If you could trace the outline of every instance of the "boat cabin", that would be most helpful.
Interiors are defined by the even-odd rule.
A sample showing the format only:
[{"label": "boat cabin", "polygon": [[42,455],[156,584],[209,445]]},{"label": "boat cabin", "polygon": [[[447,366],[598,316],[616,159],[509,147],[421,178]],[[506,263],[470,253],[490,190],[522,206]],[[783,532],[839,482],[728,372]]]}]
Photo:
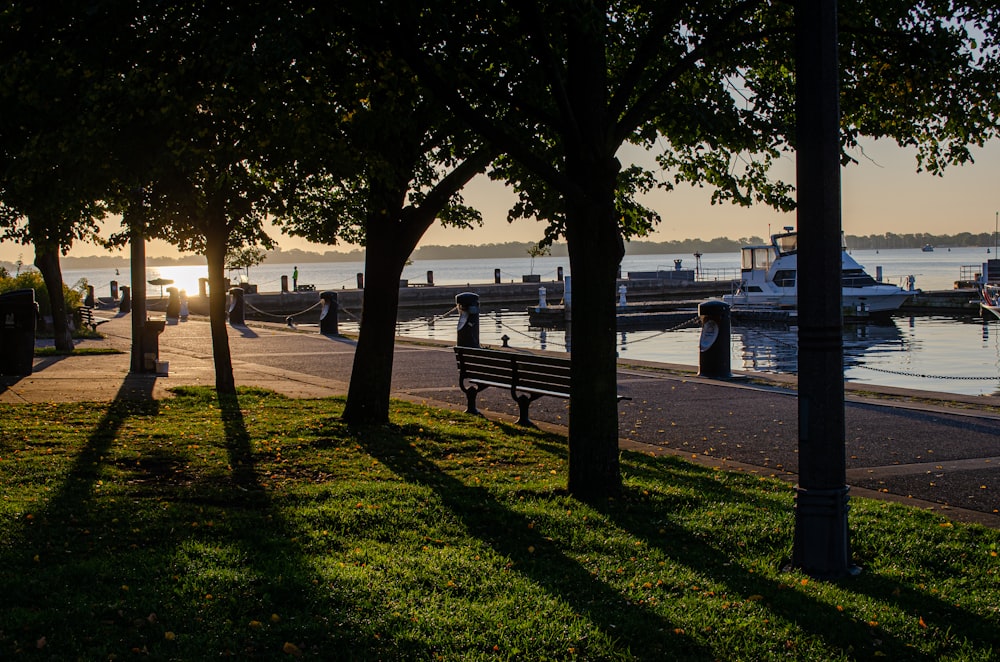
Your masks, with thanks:
[{"label": "boat cabin", "polygon": [[[762,292],[759,282],[760,275],[754,278],[753,274],[766,275],[766,281],[777,288],[796,288],[797,271],[794,259],[781,261],[771,274],[772,266],[782,258],[797,255],[797,232],[787,231],[785,233],[772,235],[771,245],[754,245],[741,247],[741,269],[742,281],[740,289],[744,292]],[[843,260],[841,277],[843,288],[857,288],[873,286],[879,283],[850,258]],[[842,233],[842,251],[846,251],[846,244]]]}]

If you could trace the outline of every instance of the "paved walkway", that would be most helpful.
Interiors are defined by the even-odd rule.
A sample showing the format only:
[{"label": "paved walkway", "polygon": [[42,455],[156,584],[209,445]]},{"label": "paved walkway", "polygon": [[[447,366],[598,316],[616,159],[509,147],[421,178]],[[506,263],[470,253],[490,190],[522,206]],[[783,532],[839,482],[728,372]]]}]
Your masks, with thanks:
[{"label": "paved walkway", "polygon": [[[863,393],[849,386],[846,410],[848,480],[854,495],[891,499],[934,510],[956,520],[975,521],[1000,529],[1000,396],[975,397],[865,386]],[[619,405],[622,447],[658,454],[677,454],[707,465],[777,476],[794,483],[797,464],[797,406],[793,378],[711,380],[695,377],[693,367],[631,361],[619,369],[619,391],[633,399]],[[108,401],[120,397],[170,397],[171,386],[215,383],[207,320],[195,320],[168,325],[159,339],[161,360],[169,363],[167,376],[129,374],[130,316],[119,316],[99,328],[105,339],[80,341],[81,346],[103,346],[121,349],[123,354],[36,358],[32,376],[0,379],[0,403],[78,401]],[[252,324],[247,327],[228,327],[237,385],[266,387],[292,397],[322,397],[346,394],[352,366],[354,345],[350,339],[324,337],[312,329],[293,330],[277,324]],[[398,342],[395,352],[393,385],[394,397],[464,410],[465,398],[458,388],[454,356],[449,346],[432,343]],[[567,402],[544,397],[532,404],[532,417],[540,426],[565,432]],[[480,395],[480,408],[489,415],[513,422],[517,410],[507,393],[492,388]]]}]

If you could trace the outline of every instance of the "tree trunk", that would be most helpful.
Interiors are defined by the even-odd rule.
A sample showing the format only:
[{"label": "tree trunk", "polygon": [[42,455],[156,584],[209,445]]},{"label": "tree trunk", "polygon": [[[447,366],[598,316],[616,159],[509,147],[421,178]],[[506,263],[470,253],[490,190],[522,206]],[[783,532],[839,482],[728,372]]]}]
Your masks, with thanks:
[{"label": "tree trunk", "polygon": [[225,217],[216,212],[209,220],[206,235],[206,253],[209,282],[209,313],[216,381],[216,390],[219,395],[235,395],[236,391],[226,317],[227,292],[225,286],[225,258],[228,236]]},{"label": "tree trunk", "polygon": [[566,235],[573,280],[573,338],[571,362],[571,390],[569,424],[569,490],[577,499],[594,500],[616,495],[621,489],[618,437],[615,281],[624,247],[615,206],[615,193],[620,164],[615,157],[615,141],[610,137],[615,118],[608,115],[606,50],[602,4],[589,5],[568,25],[567,104],[574,112],[563,116],[562,139],[565,156],[565,172],[576,191],[562,191],[566,205]]},{"label": "tree trunk", "polygon": [[387,222],[384,218],[367,223],[365,284],[361,322],[343,420],[351,424],[379,424],[388,422],[394,349],[395,329],[397,319],[400,277],[406,261],[428,224],[418,228],[399,222]]},{"label": "tree trunk", "polygon": [[[399,281],[406,261],[422,237],[452,196],[491,162],[495,154],[489,147],[479,150],[455,168],[434,187],[418,207],[404,206],[408,184],[407,177],[395,182],[371,182],[370,214],[366,222],[366,276],[361,323],[343,421],[353,424],[379,424],[388,422],[396,320],[398,311]],[[401,167],[400,172],[411,172],[412,168]]]},{"label": "tree trunk", "polygon": [[54,344],[58,350],[69,352],[74,348],[65,302],[58,248],[36,240],[34,264],[39,270],[45,283],[48,294],[51,312]]},{"label": "tree trunk", "polygon": [[586,178],[587,199],[567,200],[567,238],[573,282],[573,335],[571,361],[571,390],[569,424],[569,491],[580,500],[599,499],[619,493],[621,488],[619,460],[617,396],[616,307],[616,281],[623,245],[614,211],[614,176],[601,176],[600,172],[608,170],[617,173],[617,162],[602,168],[592,167],[577,172],[577,176]]}]

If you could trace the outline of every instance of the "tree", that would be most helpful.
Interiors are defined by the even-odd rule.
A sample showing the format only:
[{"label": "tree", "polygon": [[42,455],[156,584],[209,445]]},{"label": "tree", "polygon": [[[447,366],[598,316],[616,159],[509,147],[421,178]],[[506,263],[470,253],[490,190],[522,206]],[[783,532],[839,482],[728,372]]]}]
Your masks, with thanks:
[{"label": "tree", "polygon": [[[115,157],[122,163],[132,164],[132,176],[121,180],[128,200],[127,231],[114,239],[121,244],[133,236],[166,239],[181,249],[206,255],[210,292],[209,311],[217,391],[223,395],[236,393],[226,323],[225,255],[246,245],[274,246],[262,227],[267,213],[281,206],[281,198],[270,167],[280,154],[290,121],[283,109],[286,100],[280,93],[296,70],[289,59],[279,18],[284,8],[253,4],[240,11],[197,3],[141,3],[133,13],[123,12],[115,29],[131,37],[118,43],[111,60],[116,70],[118,85],[108,88],[108,105],[117,106],[123,127],[143,127],[149,137],[140,150],[126,143],[117,143]],[[125,6],[111,1],[108,7]]]},{"label": "tree", "polygon": [[[714,200],[792,208],[789,185],[769,178],[770,163],[795,147],[791,4],[749,0],[689,2],[581,1],[542,4],[499,1],[476,3],[475,11],[445,1],[427,9],[391,3],[382,19],[388,38],[432,91],[493,144],[502,145],[516,164],[509,174],[520,190],[530,192],[524,209],[550,221],[549,236],[566,236],[576,299],[569,441],[569,489],[581,499],[615,494],[619,488],[614,296],[615,277],[624,239],[657,220],[636,206],[630,193],[648,182],[648,174],[621,164],[616,156],[625,142],[662,150],[658,161],[673,178],[662,186],[688,183],[715,187]],[[908,2],[853,2],[842,11],[843,144],[850,150],[862,134],[919,146],[920,166],[933,172],[970,159],[968,148],[997,134],[997,9],[984,3]]]},{"label": "tree", "polygon": [[261,248],[254,246],[242,246],[233,248],[227,252],[226,259],[226,268],[230,270],[245,270],[245,274],[249,279],[249,273],[250,267],[259,265],[265,261],[266,257],[266,252]]},{"label": "tree", "polygon": [[96,26],[80,16],[80,31],[71,30],[65,19],[65,3],[52,3],[42,12],[25,3],[7,2],[0,6],[0,117],[0,241],[11,240],[34,245],[34,263],[43,277],[49,298],[55,346],[69,352],[73,347],[65,301],[59,257],[77,241],[92,238],[109,207],[103,202],[111,177],[101,149],[94,149],[106,132],[106,125],[95,123],[89,107],[91,90],[86,74],[67,64],[93,56],[97,48],[93,41],[80,36]]},{"label": "tree", "polygon": [[[295,161],[299,170],[285,179],[302,182],[300,189],[288,195],[289,204],[281,218],[287,232],[330,245],[345,240],[365,245],[365,287],[358,341],[343,419],[353,424],[388,422],[400,276],[408,258],[428,228],[436,221],[466,228],[481,221],[478,212],[464,205],[458,191],[474,176],[484,170],[493,158],[493,151],[472,138],[442,105],[417,84],[411,72],[387,50],[369,46],[378,36],[340,30],[344,17],[334,9],[324,25],[312,14],[313,27],[320,25],[319,35],[306,27],[303,61],[314,66],[308,77],[318,89],[327,91],[322,112],[314,117],[312,139]],[[319,98],[324,94],[319,91],[306,97]],[[317,150],[319,143],[334,147]]]}]

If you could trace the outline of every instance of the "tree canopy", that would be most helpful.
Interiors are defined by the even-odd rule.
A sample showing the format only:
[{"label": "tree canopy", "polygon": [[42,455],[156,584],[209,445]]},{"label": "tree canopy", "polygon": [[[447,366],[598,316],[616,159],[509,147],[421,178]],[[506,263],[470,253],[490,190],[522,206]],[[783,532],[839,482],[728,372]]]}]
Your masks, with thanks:
[{"label": "tree canopy", "polygon": [[[457,114],[511,157],[503,176],[525,193],[515,215],[532,214],[549,220],[549,237],[566,236],[575,286],[573,392],[570,408],[570,491],[579,496],[603,496],[618,491],[614,285],[625,238],[641,234],[655,218],[635,203],[634,193],[654,181],[667,188],[684,183],[714,187],[714,201],[794,207],[791,185],[772,178],[769,167],[781,154],[795,150],[794,4],[759,0],[706,0],[698,2],[586,1],[542,4],[487,0],[470,9],[458,3],[379,3],[387,37],[423,80]],[[984,3],[877,1],[843,3],[841,10],[842,139],[846,163],[860,135],[886,137],[919,147],[920,166],[933,172],[969,159],[968,147],[997,136],[998,101],[997,42],[998,8]],[[627,142],[657,150],[664,173],[645,172],[620,162],[617,154]]]}]

